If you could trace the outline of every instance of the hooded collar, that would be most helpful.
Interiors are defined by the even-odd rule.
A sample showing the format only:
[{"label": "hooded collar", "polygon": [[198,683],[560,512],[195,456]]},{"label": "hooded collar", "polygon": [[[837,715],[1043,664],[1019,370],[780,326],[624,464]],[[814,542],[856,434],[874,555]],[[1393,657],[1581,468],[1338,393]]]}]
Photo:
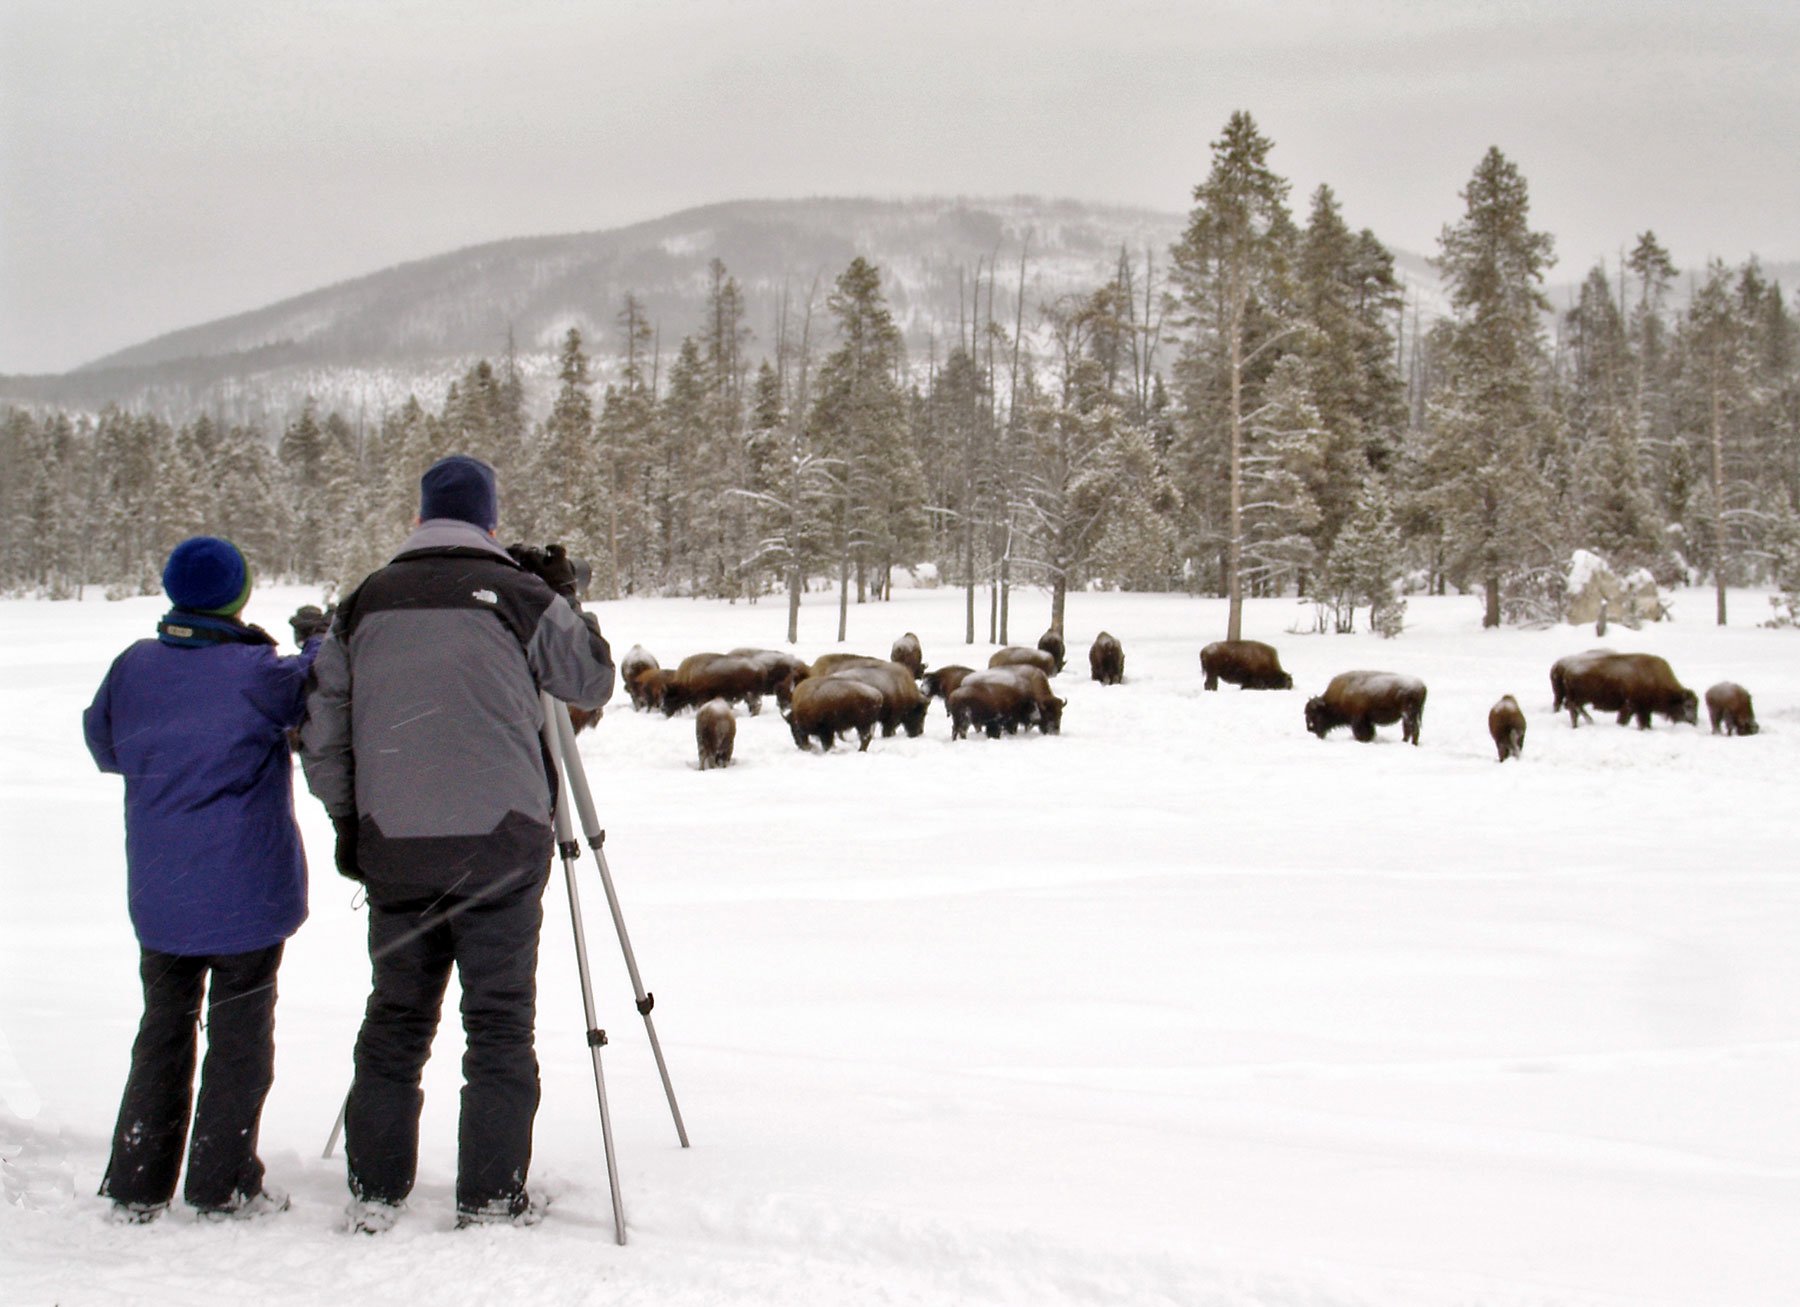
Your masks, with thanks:
[{"label": "hooded collar", "polygon": [[456,548],[478,548],[512,563],[511,555],[487,532],[472,524],[453,518],[432,518],[420,523],[403,543],[395,558],[424,550]]}]

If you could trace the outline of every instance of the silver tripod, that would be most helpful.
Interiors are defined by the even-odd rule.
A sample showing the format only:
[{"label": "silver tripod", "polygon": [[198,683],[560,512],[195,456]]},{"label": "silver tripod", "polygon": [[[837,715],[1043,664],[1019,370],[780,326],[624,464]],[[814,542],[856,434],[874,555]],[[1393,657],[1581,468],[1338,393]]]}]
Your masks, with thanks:
[{"label": "silver tripod", "polygon": [[[557,789],[553,797],[555,832],[558,851],[564,868],[586,1024],[586,1039],[590,1052],[603,1135],[616,1238],[620,1245],[627,1243],[621,1192],[600,1052],[608,1040],[597,1019],[586,946],[584,920],[574,868],[581,854],[561,792],[566,781],[589,845],[593,851],[635,995],[682,1148],[690,1145],[653,1021],[654,996],[644,988],[604,851],[605,832],[600,826],[566,705],[543,693],[543,741],[557,769]],[[347,1094],[321,1156],[330,1158],[344,1127],[349,1099]]]}]

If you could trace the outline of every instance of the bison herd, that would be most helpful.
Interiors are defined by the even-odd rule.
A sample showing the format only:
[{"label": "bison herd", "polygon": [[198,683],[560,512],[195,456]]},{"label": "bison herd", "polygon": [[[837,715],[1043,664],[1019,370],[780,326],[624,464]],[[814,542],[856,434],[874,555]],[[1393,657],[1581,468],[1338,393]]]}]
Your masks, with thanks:
[{"label": "bison herd", "polygon": [[[726,766],[731,760],[736,727],[732,705],[740,703],[755,717],[765,697],[774,698],[798,748],[827,750],[852,733],[866,751],[878,727],[884,737],[922,735],[932,700],[942,701],[955,741],[977,732],[992,738],[1036,730],[1045,735],[1059,734],[1065,702],[1050,686],[1067,661],[1064,637],[1053,627],[1033,647],[1007,646],[994,653],[982,669],[956,664],[927,669],[918,635],[908,631],[893,642],[888,657],[833,652],[809,663],[792,654],[752,648],[690,655],[668,671],[642,646],[633,646],[620,661],[620,673],[633,708],[673,716],[688,707],[696,708],[696,740],[702,770]],[[1589,708],[1616,714],[1618,723],[1649,729],[1653,715],[1678,723],[1698,724],[1698,699],[1659,656],[1598,649],[1558,659],[1549,671],[1555,712],[1568,711],[1572,729],[1593,720]],[[1399,724],[1402,742],[1419,745],[1427,687],[1417,676],[1360,670],[1340,673],[1303,705],[1304,728],[1321,739],[1340,726],[1362,743],[1375,740],[1377,727]],[[1205,690],[1216,691],[1221,680],[1247,690],[1288,691],[1295,685],[1272,646],[1257,640],[1226,640],[1205,645],[1200,654]],[[1748,691],[1733,682],[1720,682],[1704,695],[1714,734],[1751,735],[1758,731]],[[1488,729],[1501,762],[1522,755],[1527,723],[1517,698],[1507,693],[1488,712]],[[1124,651],[1117,637],[1101,631],[1089,650],[1091,678],[1105,687],[1123,683]]]}]

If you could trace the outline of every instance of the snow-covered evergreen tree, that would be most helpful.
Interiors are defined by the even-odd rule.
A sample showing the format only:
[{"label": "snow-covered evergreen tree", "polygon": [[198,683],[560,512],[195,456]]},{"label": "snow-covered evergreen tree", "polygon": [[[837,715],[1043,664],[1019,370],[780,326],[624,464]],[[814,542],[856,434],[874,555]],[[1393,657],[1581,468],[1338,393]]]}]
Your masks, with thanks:
[{"label": "snow-covered evergreen tree", "polygon": [[1442,527],[1448,573],[1482,589],[1485,626],[1498,626],[1502,619],[1502,590],[1509,578],[1550,567],[1561,554],[1552,517],[1544,461],[1554,422],[1544,398],[1545,353],[1540,315],[1548,306],[1540,286],[1554,253],[1551,236],[1530,229],[1528,188],[1521,172],[1497,149],[1487,151],[1464,191],[1465,216],[1443,230],[1437,262],[1449,287],[1454,316],[1442,334],[1442,386],[1430,405],[1427,463],[1429,494]]}]

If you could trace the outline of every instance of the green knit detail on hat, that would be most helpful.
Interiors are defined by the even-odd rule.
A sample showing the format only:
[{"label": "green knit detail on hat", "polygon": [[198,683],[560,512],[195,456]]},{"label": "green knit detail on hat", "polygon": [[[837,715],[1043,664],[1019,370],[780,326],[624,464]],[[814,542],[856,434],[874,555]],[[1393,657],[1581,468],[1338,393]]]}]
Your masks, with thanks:
[{"label": "green knit detail on hat", "polygon": [[245,576],[244,583],[239,593],[231,602],[218,608],[201,611],[208,615],[226,617],[236,617],[246,605],[253,587],[253,570],[248,558],[239,549],[238,554],[243,560]]}]

